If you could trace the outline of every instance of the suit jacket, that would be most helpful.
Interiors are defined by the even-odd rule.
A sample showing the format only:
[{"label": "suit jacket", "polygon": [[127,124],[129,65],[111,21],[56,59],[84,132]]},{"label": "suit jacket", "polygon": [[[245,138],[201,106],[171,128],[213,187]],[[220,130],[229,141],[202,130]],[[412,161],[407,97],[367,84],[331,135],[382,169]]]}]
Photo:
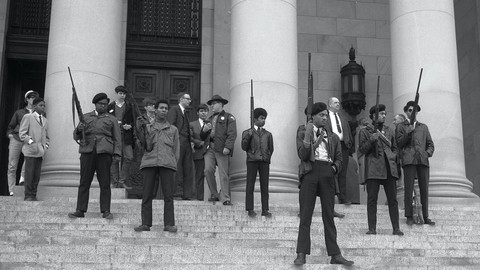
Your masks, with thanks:
[{"label": "suit jacket", "polygon": [[174,105],[168,112],[167,117],[167,121],[171,124],[175,126],[178,130],[179,135],[180,139],[180,144],[190,144],[191,140],[191,136],[189,124],[188,115],[186,111],[185,110],[185,115],[181,110],[180,105]]},{"label": "suit jacket", "polygon": [[[120,128],[115,117],[107,113],[98,116],[94,110],[92,112],[84,114],[85,126],[84,125],[85,141],[85,145],[80,145],[79,149],[79,153],[92,153],[95,147],[96,153],[101,154],[105,153],[113,155],[122,155],[121,142],[121,137]],[[79,131],[77,127],[74,131],[73,137],[75,141],[81,140],[82,133]]]},{"label": "suit jacket", "polygon": [[[192,136],[192,140],[194,144],[193,159],[196,160],[200,160],[204,158],[204,154],[205,154],[207,150],[208,142],[210,141],[210,137],[208,136],[203,141],[200,136],[200,135],[202,127],[200,124],[199,120],[194,121],[190,122],[190,133]],[[205,144],[201,145],[202,141]]]},{"label": "suit jacket", "polygon": [[[135,127],[134,118],[134,112],[132,104],[127,101],[125,101],[125,105],[124,103],[125,108],[124,112],[120,126],[120,129],[122,133],[123,137],[123,143],[134,146],[134,133],[133,131]],[[111,115],[115,117],[115,101],[113,101],[107,106],[107,110]],[[125,124],[127,124],[132,126],[132,128],[128,130],[125,130],[121,127]]]},{"label": "suit jacket", "polygon": [[396,138],[398,146],[401,152],[400,156],[402,162],[402,166],[409,165],[422,165],[429,166],[429,162],[428,158],[432,156],[434,151],[434,145],[433,141],[429,132],[428,126],[422,123],[417,122],[414,130],[406,119],[406,121],[397,125],[396,132]]},{"label": "suit jacket", "polygon": [[[339,113],[337,113],[337,114],[340,119],[341,123],[341,127],[343,135],[343,141],[348,149],[352,153],[355,151],[354,146],[354,141],[348,121],[348,120]],[[327,120],[327,124],[324,128],[329,132],[327,133],[332,133],[332,129],[336,129],[337,128],[335,123],[331,123],[330,118],[328,115]]]},{"label": "suit jacket", "polygon": [[[305,144],[304,141],[306,130],[305,125],[300,125],[297,130],[296,142],[297,150],[298,157],[300,158],[299,173],[299,177],[300,183],[303,179],[303,175],[304,176],[309,173],[312,169],[312,165],[315,161],[315,149],[313,149],[314,143],[314,136],[315,135],[311,134],[311,140],[309,144]],[[342,157],[340,140],[336,134],[332,133],[327,130],[328,145],[327,145],[329,157],[331,158],[333,164],[336,168],[335,175],[341,170],[342,166]]]},{"label": "suit jacket", "polygon": [[[22,152],[24,156],[31,157],[42,157],[45,153],[48,148],[49,140],[47,129],[48,125],[48,120],[42,116],[42,123],[41,125],[37,114],[29,113],[24,116],[21,122],[19,130],[19,134],[20,138],[24,143],[22,147]],[[29,139],[33,140],[33,144],[28,144]]]},{"label": "suit jacket", "polygon": [[375,140],[371,139],[371,135],[374,131],[373,126],[369,125],[368,127],[360,129],[359,134],[359,146],[358,151],[365,155],[365,167],[364,176],[366,180],[371,179],[387,179],[387,166],[389,166],[392,177],[398,178],[399,176],[397,169],[397,147],[395,139],[395,134],[393,130],[387,126],[383,126],[382,133],[391,143],[390,147],[383,141],[379,139]]}]

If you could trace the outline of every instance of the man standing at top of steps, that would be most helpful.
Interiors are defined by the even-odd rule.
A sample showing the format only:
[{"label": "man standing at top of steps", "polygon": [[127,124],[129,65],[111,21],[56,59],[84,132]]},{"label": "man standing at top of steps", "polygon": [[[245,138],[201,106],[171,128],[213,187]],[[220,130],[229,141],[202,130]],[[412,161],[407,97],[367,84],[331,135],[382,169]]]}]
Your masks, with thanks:
[{"label": "man standing at top of steps", "polygon": [[328,255],[331,256],[330,264],[342,264],[350,267],[355,262],[347,260],[342,256],[337,243],[337,233],[334,221],[334,217],[335,175],[341,170],[342,164],[342,157],[340,141],[337,135],[324,129],[327,123],[328,113],[326,103],[319,102],[314,104],[311,111],[312,121],[308,122],[305,126],[298,129],[296,139],[297,153],[301,161],[299,168],[300,191],[299,195],[300,209],[300,221],[296,253],[297,251],[297,257],[294,262],[295,265],[302,265],[306,263],[306,254],[310,254],[311,245],[310,228],[317,195],[320,196],[322,212],[322,218],[324,226],[324,236]]},{"label": "man standing at top of steps", "polygon": [[367,208],[368,224],[368,230],[367,234],[372,235],[376,234],[377,208],[377,202],[380,185],[383,185],[388,202],[389,214],[393,229],[393,234],[400,236],[404,235],[399,226],[399,214],[396,189],[396,182],[399,176],[397,165],[397,149],[394,131],[389,127],[385,125],[386,113],[386,108],[384,104],[379,104],[372,107],[369,112],[373,123],[364,128],[359,131],[359,150],[365,157],[365,175],[368,198]]},{"label": "man standing at top of steps", "polygon": [[414,101],[409,101],[403,109],[408,118],[404,123],[400,123],[396,129],[396,138],[398,146],[401,152],[401,160],[404,173],[405,197],[404,195],[405,209],[405,215],[407,219],[407,225],[414,225],[413,215],[412,198],[415,177],[418,176],[418,182],[420,193],[424,223],[430,225],[436,225],[428,216],[428,195],[429,179],[430,175],[429,170],[429,158],[432,157],[434,150],[434,144],[427,125],[416,120],[415,113],[421,111],[420,106],[416,105]]},{"label": "man standing at top of steps", "polygon": [[75,141],[79,142],[80,164],[80,183],[78,191],[77,206],[76,211],[67,215],[71,218],[83,218],[88,206],[89,195],[89,191],[95,172],[100,186],[100,209],[103,214],[102,217],[108,219],[113,219],[113,215],[110,212],[111,195],[110,180],[110,171],[112,159],[120,160],[122,151],[121,146],[121,135],[120,128],[115,117],[107,113],[107,107],[109,103],[109,99],[105,93],[99,93],[93,97],[92,103],[95,104],[95,110],[84,115],[84,123],[80,122],[75,130],[73,136]]}]

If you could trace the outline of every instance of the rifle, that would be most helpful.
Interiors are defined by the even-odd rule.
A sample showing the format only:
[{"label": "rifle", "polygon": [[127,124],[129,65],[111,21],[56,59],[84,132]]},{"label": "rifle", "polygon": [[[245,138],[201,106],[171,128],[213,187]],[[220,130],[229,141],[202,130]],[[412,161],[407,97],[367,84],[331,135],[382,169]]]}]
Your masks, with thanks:
[{"label": "rifle", "polygon": [[419,89],[421,81],[423,70],[423,68],[421,68],[416,92],[415,97],[414,103],[413,110],[410,117],[410,123],[413,125],[415,123],[417,110],[418,106],[419,98]]},{"label": "rifle", "polygon": [[308,87],[307,110],[307,124],[311,119],[312,121],[312,114],[311,116],[313,104],[313,75],[311,71],[311,53],[308,53]]},{"label": "rifle", "polygon": [[377,123],[379,115],[379,88],[380,80],[380,76],[379,74],[377,81],[377,85],[376,102],[375,112],[374,125],[374,132],[377,132]]},{"label": "rifle", "polygon": [[254,128],[254,103],[253,86],[253,80],[251,80],[251,89],[250,106],[250,127],[253,128]]},{"label": "rifle", "polygon": [[[72,109],[73,121],[74,129],[76,125],[75,122],[75,109],[76,109],[80,123],[84,124],[85,123],[83,113],[81,107],[81,106],[74,84],[72,76],[70,69],[68,66],[68,70],[70,78],[72,85]],[[79,142],[77,140],[77,143],[81,145],[85,145],[85,132],[83,128],[81,138]]]}]

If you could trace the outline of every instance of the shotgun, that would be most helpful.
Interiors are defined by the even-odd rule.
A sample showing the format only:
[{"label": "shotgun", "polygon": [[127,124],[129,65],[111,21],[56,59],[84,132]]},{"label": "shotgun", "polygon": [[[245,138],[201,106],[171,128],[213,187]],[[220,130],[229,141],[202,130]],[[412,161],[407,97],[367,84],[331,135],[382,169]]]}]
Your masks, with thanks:
[{"label": "shotgun", "polygon": [[[85,123],[83,114],[81,106],[74,84],[71,72],[70,67],[68,67],[68,70],[72,86],[72,109],[73,121],[74,129],[76,125],[75,122],[75,109],[78,115],[79,121],[79,122],[83,124]],[[81,138],[79,142],[77,141],[80,145],[85,145],[85,132],[83,128]]]}]

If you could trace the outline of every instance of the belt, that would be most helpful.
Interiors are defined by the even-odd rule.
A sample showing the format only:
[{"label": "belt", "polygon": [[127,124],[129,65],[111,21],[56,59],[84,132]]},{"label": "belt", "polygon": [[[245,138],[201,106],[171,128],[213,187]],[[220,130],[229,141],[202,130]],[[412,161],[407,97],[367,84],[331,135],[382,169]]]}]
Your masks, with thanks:
[{"label": "belt", "polygon": [[316,163],[322,164],[329,165],[333,163],[329,161],[319,160],[315,160],[315,164]]}]

